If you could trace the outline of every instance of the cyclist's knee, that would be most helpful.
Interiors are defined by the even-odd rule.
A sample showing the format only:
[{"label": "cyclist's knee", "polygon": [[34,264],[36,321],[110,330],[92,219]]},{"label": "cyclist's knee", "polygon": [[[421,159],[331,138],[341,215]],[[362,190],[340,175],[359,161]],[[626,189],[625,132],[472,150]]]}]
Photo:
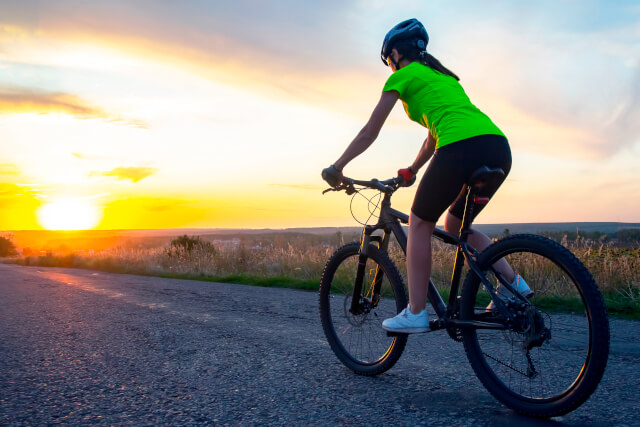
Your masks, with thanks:
[{"label": "cyclist's knee", "polygon": [[435,228],[436,223],[434,222],[426,221],[415,215],[412,211],[409,218],[409,223],[410,231],[412,230],[424,232],[428,232],[432,233]]}]

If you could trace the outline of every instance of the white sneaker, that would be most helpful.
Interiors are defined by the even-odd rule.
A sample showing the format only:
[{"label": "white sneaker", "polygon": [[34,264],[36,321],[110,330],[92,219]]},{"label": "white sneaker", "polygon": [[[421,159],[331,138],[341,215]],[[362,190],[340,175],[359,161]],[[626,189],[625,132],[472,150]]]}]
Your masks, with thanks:
[{"label": "white sneaker", "polygon": [[[524,279],[520,275],[516,275],[513,281],[510,286],[517,290],[522,296],[526,298],[530,298],[534,293],[530,288]],[[495,309],[495,305],[492,300],[489,305],[486,307],[486,311],[492,311]],[[500,290],[501,286],[499,283],[496,288],[496,292],[500,295]]]},{"label": "white sneaker", "polygon": [[419,314],[415,314],[411,313],[409,305],[393,318],[387,319],[382,322],[382,328],[387,331],[401,333],[420,333],[430,331],[428,316],[426,310],[422,310]]}]

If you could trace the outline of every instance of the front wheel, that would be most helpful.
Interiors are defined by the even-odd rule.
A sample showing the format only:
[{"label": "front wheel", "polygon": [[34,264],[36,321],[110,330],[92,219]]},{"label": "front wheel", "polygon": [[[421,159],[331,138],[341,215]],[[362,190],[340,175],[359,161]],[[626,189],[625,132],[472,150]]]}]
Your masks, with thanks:
[{"label": "front wheel", "polygon": [[498,283],[497,275],[510,275],[501,260],[506,260],[515,273],[521,275],[534,293],[528,302],[508,292],[504,284],[498,287],[498,296],[513,316],[511,323],[496,309],[486,310],[491,298],[477,275],[470,271],[465,281],[461,299],[460,320],[480,320],[508,325],[506,330],[486,329],[463,329],[462,333],[466,354],[476,374],[486,388],[500,401],[520,413],[545,418],[565,414],[579,407],[594,392],[604,373],[609,352],[609,325],[603,299],[592,276],[578,259],[568,249],[553,241],[536,235],[516,235],[496,242],[479,255],[478,264],[494,288]]},{"label": "front wheel", "polygon": [[[319,292],[319,307],[321,320],[325,335],[331,348],[342,363],[358,374],[371,376],[379,374],[391,368],[401,356],[407,341],[407,335],[389,337],[381,326],[383,320],[394,316],[408,305],[403,281],[399,272],[386,253],[372,246],[368,247],[368,256],[360,256],[360,243],[354,242],[343,246],[337,250],[326,264],[322,277]],[[354,287],[360,267],[361,291],[356,297],[356,311],[353,310]]]}]

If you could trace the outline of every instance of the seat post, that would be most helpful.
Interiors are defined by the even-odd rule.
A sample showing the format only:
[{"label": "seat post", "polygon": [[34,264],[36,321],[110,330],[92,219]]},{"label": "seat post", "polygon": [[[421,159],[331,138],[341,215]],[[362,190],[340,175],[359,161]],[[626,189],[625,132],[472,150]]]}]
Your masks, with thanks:
[{"label": "seat post", "polygon": [[468,232],[470,225],[471,218],[473,217],[474,203],[473,204],[475,194],[472,193],[472,186],[468,185],[467,188],[467,195],[465,201],[465,206],[461,226],[459,232],[459,237],[463,242],[467,242],[468,236]]},{"label": "seat post", "polygon": [[[464,252],[461,245],[457,245],[456,252],[451,280],[451,289],[448,301],[448,307],[447,316],[453,315],[451,311],[455,305],[456,300],[458,296],[458,289],[462,270],[465,260]],[[472,187],[467,184],[467,193],[461,227],[460,226],[459,237],[460,241],[466,243],[469,235],[469,222],[473,215],[473,209],[474,205],[473,200]]]}]

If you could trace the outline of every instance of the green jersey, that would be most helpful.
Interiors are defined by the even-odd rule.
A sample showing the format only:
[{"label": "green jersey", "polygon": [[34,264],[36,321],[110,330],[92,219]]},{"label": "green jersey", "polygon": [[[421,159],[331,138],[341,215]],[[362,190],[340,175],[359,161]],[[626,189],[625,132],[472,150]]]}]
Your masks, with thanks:
[{"label": "green jersey", "polygon": [[419,62],[412,63],[394,72],[388,79],[382,91],[397,91],[409,118],[427,128],[436,141],[436,149],[457,141],[480,135],[493,134],[505,136],[501,131],[488,117],[472,104],[460,84],[455,78],[441,73]]}]

